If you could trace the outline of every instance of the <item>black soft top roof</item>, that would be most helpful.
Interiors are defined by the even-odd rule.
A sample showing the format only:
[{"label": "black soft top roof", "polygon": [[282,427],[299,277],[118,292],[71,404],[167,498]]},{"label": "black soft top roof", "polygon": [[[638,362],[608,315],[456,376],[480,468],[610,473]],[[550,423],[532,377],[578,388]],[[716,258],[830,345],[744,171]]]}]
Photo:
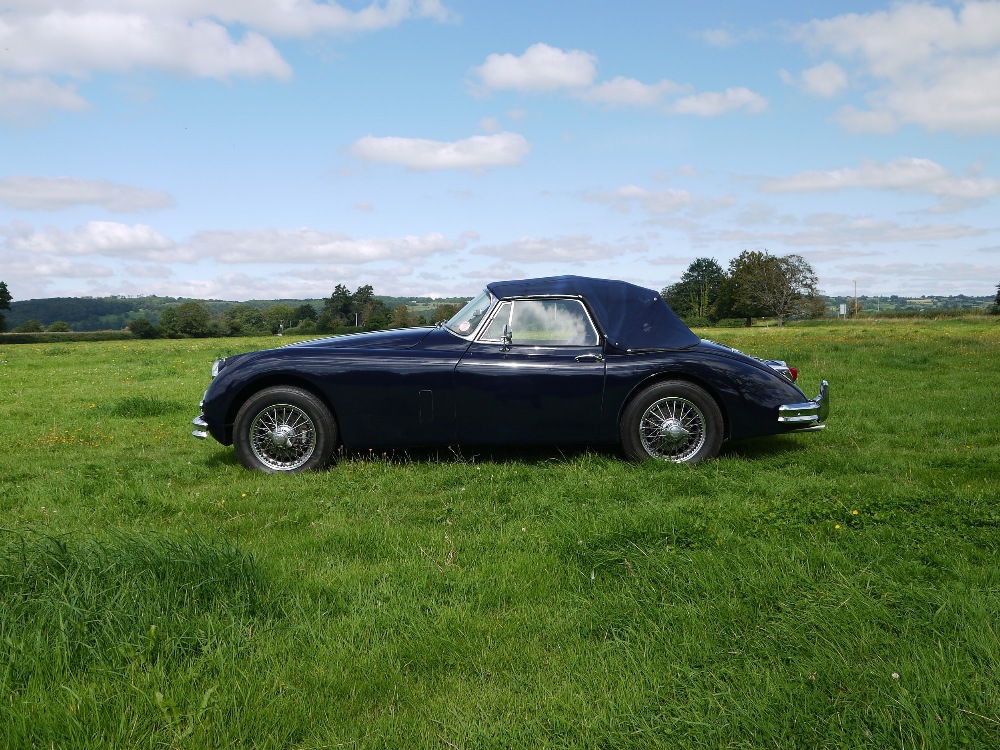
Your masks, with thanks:
[{"label": "black soft top roof", "polygon": [[500,299],[541,296],[575,296],[584,298],[606,335],[610,344],[625,351],[686,348],[701,341],[674,313],[657,292],[622,281],[573,276],[552,277],[498,282],[486,286],[493,295]]}]

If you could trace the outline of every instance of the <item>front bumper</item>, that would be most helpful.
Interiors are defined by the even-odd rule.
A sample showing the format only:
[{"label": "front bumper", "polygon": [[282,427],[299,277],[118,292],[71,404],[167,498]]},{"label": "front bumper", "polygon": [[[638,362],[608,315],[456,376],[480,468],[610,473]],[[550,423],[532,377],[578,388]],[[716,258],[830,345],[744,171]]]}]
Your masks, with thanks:
[{"label": "front bumper", "polygon": [[781,405],[778,409],[778,423],[792,427],[791,431],[799,432],[806,431],[818,431],[825,428],[825,421],[829,413],[830,405],[828,381],[822,380],[819,395],[813,400],[803,403]]},{"label": "front bumper", "polygon": [[200,439],[205,439],[209,436],[208,425],[204,418],[203,405],[205,400],[202,400],[199,405],[199,416],[192,420],[192,424],[199,428],[191,432],[193,437]]}]

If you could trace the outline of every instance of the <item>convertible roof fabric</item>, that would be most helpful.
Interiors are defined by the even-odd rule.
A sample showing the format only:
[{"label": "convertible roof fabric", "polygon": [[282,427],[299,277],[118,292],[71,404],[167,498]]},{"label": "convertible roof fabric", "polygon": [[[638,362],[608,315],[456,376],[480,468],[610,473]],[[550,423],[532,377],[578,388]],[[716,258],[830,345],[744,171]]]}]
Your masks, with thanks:
[{"label": "convertible roof fabric", "polygon": [[575,276],[552,277],[498,282],[490,283],[487,287],[493,295],[500,299],[551,295],[556,296],[575,296],[584,298],[607,336],[609,343],[619,349],[626,351],[687,348],[701,341],[674,313],[657,292],[622,281]]}]

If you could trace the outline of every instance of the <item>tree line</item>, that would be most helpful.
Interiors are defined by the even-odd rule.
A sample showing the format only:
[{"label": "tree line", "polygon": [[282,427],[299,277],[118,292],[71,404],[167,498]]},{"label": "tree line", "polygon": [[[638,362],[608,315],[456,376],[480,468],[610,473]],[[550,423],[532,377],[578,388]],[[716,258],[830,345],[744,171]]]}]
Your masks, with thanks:
[{"label": "tree line", "polygon": [[[441,302],[420,315],[398,299],[389,303],[375,295],[371,285],[364,285],[353,291],[338,283],[330,297],[321,301],[321,308],[311,303],[238,304],[192,300],[170,303],[173,298],[143,298],[142,304],[151,309],[134,311],[134,301],[120,299],[58,298],[32,301],[40,311],[53,310],[85,316],[84,320],[107,320],[106,329],[127,327],[133,335],[144,338],[233,336],[277,334],[285,331],[299,335],[327,334],[431,324],[451,317],[460,308],[460,302]],[[699,258],[692,262],[677,282],[662,289],[662,297],[690,325],[711,325],[727,319],[739,319],[749,326],[754,318],[775,318],[781,324],[790,317],[824,317],[826,302],[818,290],[816,273],[800,255],[774,256],[764,251],[744,251],[724,269],[714,258]],[[17,325],[14,332],[71,331],[71,325],[62,319],[44,325],[34,317]],[[0,280],[0,333],[7,331],[7,320],[2,311],[11,309],[12,297],[5,282]],[[1000,315],[1000,283],[993,304],[986,309],[991,314]],[[73,323],[73,330],[97,330]]]},{"label": "tree line", "polygon": [[775,318],[781,326],[786,319],[793,317],[824,317],[826,304],[818,289],[818,277],[808,262],[799,255],[775,256],[765,251],[744,251],[724,268],[713,258],[699,258],[691,263],[678,282],[663,289],[662,296],[680,317],[693,325],[713,324],[724,319],[742,319],[748,327],[754,318]]},{"label": "tree line", "polygon": [[262,308],[247,304],[236,304],[214,314],[206,302],[192,300],[162,309],[158,326],[145,317],[132,318],[126,327],[140,338],[217,337],[290,333],[298,335],[327,334],[425,325],[450,318],[459,308],[456,304],[441,303],[428,315],[413,314],[406,305],[401,303],[390,308],[383,300],[376,298],[372,285],[363,285],[353,292],[339,283],[329,298],[324,299],[321,311],[308,302],[295,306],[283,303],[272,304]]}]

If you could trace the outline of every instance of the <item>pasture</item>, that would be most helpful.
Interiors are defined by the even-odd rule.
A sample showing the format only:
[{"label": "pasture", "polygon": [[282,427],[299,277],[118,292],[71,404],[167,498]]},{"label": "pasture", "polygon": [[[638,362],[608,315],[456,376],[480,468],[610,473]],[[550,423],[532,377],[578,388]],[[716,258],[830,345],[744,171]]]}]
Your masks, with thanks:
[{"label": "pasture", "polygon": [[857,321],[785,327],[697,331],[750,354],[789,360],[810,397],[824,376],[831,382],[832,414],[826,431],[725,445],[719,458],[697,467],[627,463],[611,450],[457,451],[345,456],[327,473],[271,477],[243,470],[229,448],[188,437],[213,358],[281,343],[277,338],[0,345],[0,748],[605,748],[1000,747],[1000,325],[996,319]]}]

